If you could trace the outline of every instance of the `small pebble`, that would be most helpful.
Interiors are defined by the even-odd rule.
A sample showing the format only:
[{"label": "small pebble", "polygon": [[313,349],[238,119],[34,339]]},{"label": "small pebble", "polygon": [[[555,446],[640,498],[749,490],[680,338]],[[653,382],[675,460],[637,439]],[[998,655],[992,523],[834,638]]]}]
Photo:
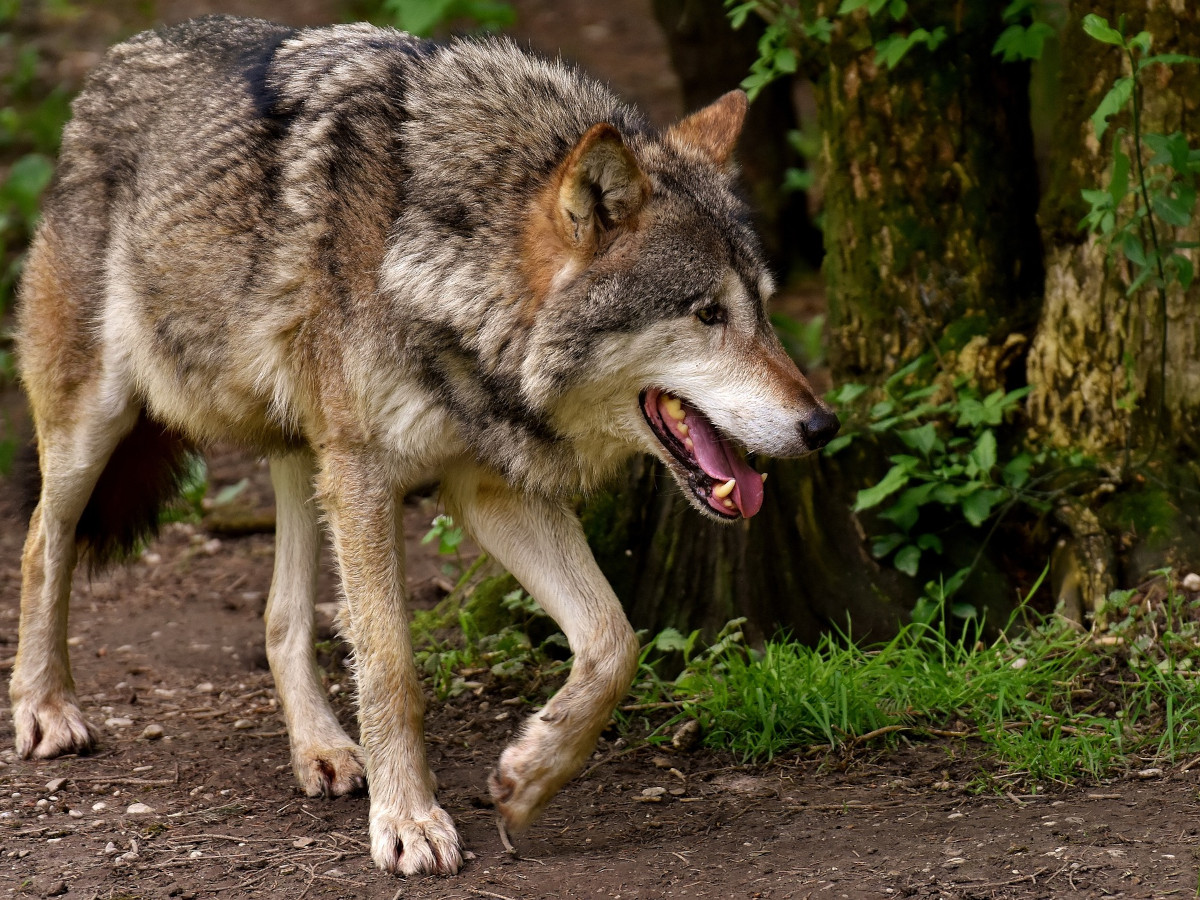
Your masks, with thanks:
[{"label": "small pebble", "polygon": [[641,793],[645,797],[661,797],[666,791],[665,787],[657,786],[644,788]]},{"label": "small pebble", "polygon": [[83,818],[84,814],[83,811],[76,809],[72,809],[68,811],[68,815],[72,818],[78,819]]},{"label": "small pebble", "polygon": [[132,719],[125,717],[109,717],[105,723],[107,727],[114,728],[124,728],[132,726],[134,724]]},{"label": "small pebble", "polygon": [[242,719],[236,720],[232,727],[236,730],[245,730],[254,727],[254,722],[248,719]]},{"label": "small pebble", "polygon": [[203,682],[196,686],[195,691],[198,693],[211,693],[214,689],[214,685],[210,682]]},{"label": "small pebble", "polygon": [[1189,592],[1200,592],[1200,574],[1194,573],[1189,573],[1182,579],[1182,587]]},{"label": "small pebble", "polygon": [[107,808],[107,804],[103,801],[100,801],[92,805],[92,810],[98,812],[103,810]]},{"label": "small pebble", "polygon": [[49,793],[55,793],[62,789],[67,782],[68,779],[64,777],[58,777],[47,782],[44,789]]},{"label": "small pebble", "polygon": [[114,843],[110,841],[106,845],[103,851],[105,855],[111,855],[117,852],[117,848]]},{"label": "small pebble", "polygon": [[303,849],[315,843],[315,839],[307,836],[302,836],[293,841],[292,846],[297,849]]},{"label": "small pebble", "polygon": [[156,811],[152,807],[140,802],[132,804],[126,809],[126,815],[141,815],[152,814]]},{"label": "small pebble", "polygon": [[149,724],[143,731],[141,735],[142,738],[149,741],[156,741],[161,739],[164,734],[164,730],[161,725],[155,724]]},{"label": "small pebble", "polygon": [[701,726],[697,720],[689,719],[680,725],[672,735],[671,744],[675,750],[685,752],[692,749],[698,744],[701,737]]}]

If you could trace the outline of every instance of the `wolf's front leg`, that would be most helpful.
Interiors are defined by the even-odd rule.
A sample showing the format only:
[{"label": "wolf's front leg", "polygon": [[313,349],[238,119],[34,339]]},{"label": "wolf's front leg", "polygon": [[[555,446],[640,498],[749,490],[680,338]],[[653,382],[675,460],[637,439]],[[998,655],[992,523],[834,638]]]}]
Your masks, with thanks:
[{"label": "wolf's front leg", "polygon": [[380,869],[403,874],[455,874],[462,865],[459,840],[451,819],[435,801],[435,780],[427,765],[423,737],[423,693],[414,666],[405,601],[402,529],[399,506],[390,472],[380,461],[355,451],[326,450],[321,457],[317,492],[327,515],[347,603],[345,633],[352,646],[359,699],[360,742],[366,756],[370,800],[370,830],[372,857]]},{"label": "wolf's front leg", "polygon": [[515,493],[498,479],[474,471],[442,482],[449,510],[470,530],[478,542],[506,566],[562,628],[576,657],[565,686],[537,713],[528,719],[519,738],[504,751],[489,783],[492,795],[507,824],[516,830],[526,827],[560,788],[586,761],[617,703],[628,690],[636,671],[640,648],[618,600],[594,560],[577,517],[563,505],[541,497]]}]

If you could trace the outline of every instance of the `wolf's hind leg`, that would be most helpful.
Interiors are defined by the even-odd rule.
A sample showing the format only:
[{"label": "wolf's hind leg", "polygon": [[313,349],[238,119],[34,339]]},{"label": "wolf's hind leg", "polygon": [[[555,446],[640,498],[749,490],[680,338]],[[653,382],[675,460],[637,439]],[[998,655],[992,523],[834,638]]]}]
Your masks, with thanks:
[{"label": "wolf's hind leg", "polygon": [[314,611],[321,543],[314,493],[312,458],[307,452],[271,459],[271,476],[275,491],[277,511],[275,568],[266,613],[267,654],[288,728],[293,769],[302,788],[308,796],[341,796],[364,788],[365,763],[360,747],[345,734],[329,705],[318,676],[314,647]]},{"label": "wolf's hind leg", "polygon": [[626,693],[636,672],[639,644],[619,602],[592,556],[577,517],[561,504],[532,495],[517,494],[499,480],[467,474],[443,482],[443,493],[450,511],[471,531],[478,543],[508,568],[563,629],[576,658],[567,682],[543,709],[528,719],[520,736],[505,749],[488,783],[497,808],[509,826],[518,831],[529,824],[565,782],[580,770],[620,698]]},{"label": "wolf's hind leg", "polygon": [[52,427],[41,421],[39,454],[42,477],[41,497],[31,519],[22,560],[22,582],[18,650],[9,687],[16,735],[16,751],[21,757],[47,758],[90,750],[97,736],[78,707],[69,661],[67,633],[70,588],[78,551],[76,528],[96,484],[120,439],[134,427],[138,410],[123,400],[117,402],[96,383],[93,395],[74,398],[78,413],[72,422],[60,414]]}]

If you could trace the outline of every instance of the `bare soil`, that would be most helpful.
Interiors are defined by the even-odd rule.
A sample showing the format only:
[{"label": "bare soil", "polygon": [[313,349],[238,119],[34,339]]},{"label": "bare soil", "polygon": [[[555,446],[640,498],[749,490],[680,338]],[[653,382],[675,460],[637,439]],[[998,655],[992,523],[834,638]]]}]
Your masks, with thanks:
[{"label": "bare soil", "polygon": [[[0,890],[13,895],[91,898],[236,897],[391,898],[827,898],[903,896],[956,898],[1151,897],[1194,893],[1197,883],[1197,772],[1186,763],[1150,780],[1133,779],[1036,796],[972,796],[965,788],[979,762],[963,743],[916,744],[837,759],[790,757],[764,768],[745,767],[708,750],[680,753],[640,743],[641,722],[625,740],[614,731],[603,739],[587,772],[568,786],[531,830],[516,839],[519,859],[505,853],[486,792],[486,773],[531,705],[509,682],[492,682],[445,703],[428,698],[427,732],[431,763],[441,779],[440,800],[458,824],[469,858],[457,878],[397,879],[374,870],[366,850],[367,798],[320,801],[301,796],[289,770],[287,742],[262,648],[261,621],[274,553],[270,534],[217,538],[192,524],[175,524],[132,565],[92,578],[78,575],[69,637],[81,702],[103,737],[93,756],[41,762],[15,759],[7,709],[0,716]],[[9,516],[0,535],[0,667],[7,671],[15,648],[22,528]],[[441,560],[418,540],[436,511],[434,500],[413,498],[407,510],[411,590],[419,605],[440,597]],[[354,734],[352,690],[330,625],[337,593],[329,571],[320,598],[325,676],[340,716]],[[212,458],[212,492],[248,476],[250,485],[237,500],[249,513],[269,513],[269,486],[263,464],[226,452]],[[152,724],[163,730],[158,740],[142,736]]]}]

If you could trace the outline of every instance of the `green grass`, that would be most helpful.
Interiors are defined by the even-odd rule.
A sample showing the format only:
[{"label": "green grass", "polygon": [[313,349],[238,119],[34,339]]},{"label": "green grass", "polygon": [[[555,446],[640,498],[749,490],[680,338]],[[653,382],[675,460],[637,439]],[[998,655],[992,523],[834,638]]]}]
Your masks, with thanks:
[{"label": "green grass", "polygon": [[[752,764],[792,754],[846,753],[860,747],[893,747],[901,738],[952,740],[977,767],[970,784],[980,790],[1026,789],[1113,777],[1200,753],[1200,696],[1195,680],[1200,667],[1200,601],[1188,601],[1166,570],[1140,591],[1115,592],[1090,632],[1054,616],[1040,617],[1025,607],[1003,636],[985,645],[972,627],[941,613],[928,623],[912,623],[885,646],[863,647],[831,634],[812,647],[779,638],[755,649],[745,645],[740,620],[731,621],[710,645],[668,628],[645,642],[635,691],[617,721],[629,739],[664,743],[678,719],[694,718],[701,724],[706,745]],[[420,663],[441,698],[485,686],[478,678],[547,693],[566,677],[565,642],[539,608],[506,577],[479,582],[479,596],[466,595],[450,609],[418,614],[414,627]]]},{"label": "green grass", "polygon": [[1197,653],[1193,627],[1162,632],[1148,645],[1144,632],[1161,625],[1180,599],[1171,585],[1167,600],[1151,614],[1140,618],[1138,635],[1108,634],[1106,642],[1054,618],[1024,629],[1021,637],[983,645],[972,635],[954,637],[940,624],[911,624],[887,645],[868,650],[830,635],[813,648],[787,641],[769,641],[760,651],[733,644],[719,655],[693,661],[671,688],[686,714],[702,723],[708,746],[732,752],[745,762],[764,762],[786,753],[815,748],[843,749],[904,734],[956,738],[973,744],[981,757],[981,780],[1001,779],[1005,786],[1098,779],[1200,751],[1200,701],[1191,672]]}]

